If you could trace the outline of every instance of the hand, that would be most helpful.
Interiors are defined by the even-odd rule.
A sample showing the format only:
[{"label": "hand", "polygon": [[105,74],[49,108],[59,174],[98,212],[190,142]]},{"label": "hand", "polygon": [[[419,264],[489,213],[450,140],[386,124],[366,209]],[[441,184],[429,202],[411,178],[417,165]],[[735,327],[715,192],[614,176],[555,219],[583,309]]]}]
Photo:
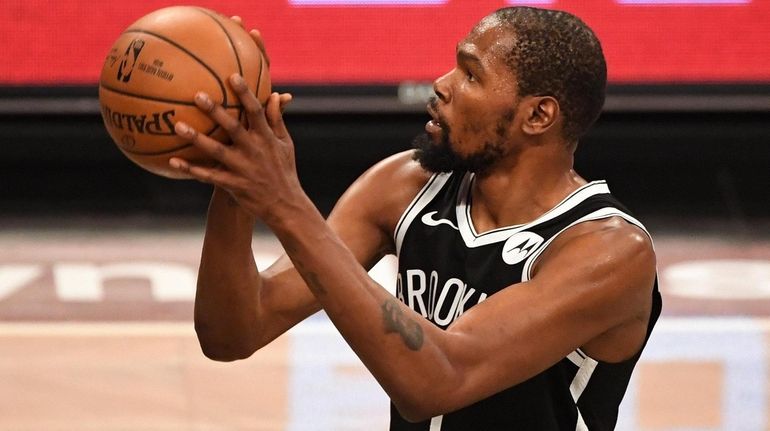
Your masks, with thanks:
[{"label": "hand", "polygon": [[187,139],[207,155],[219,162],[219,166],[213,167],[198,166],[176,157],[170,158],[169,165],[200,181],[216,185],[228,191],[242,208],[268,223],[271,215],[285,204],[304,195],[296,174],[293,143],[282,117],[282,109],[291,99],[291,95],[272,93],[263,107],[240,75],[235,74],[228,79],[231,87],[238,96],[246,114],[247,126],[243,125],[238,119],[228,114],[222,106],[213,102],[207,94],[200,92],[195,97],[195,104],[230,135],[232,144],[226,145],[199,132],[182,121],[176,123],[175,130],[178,135]]}]

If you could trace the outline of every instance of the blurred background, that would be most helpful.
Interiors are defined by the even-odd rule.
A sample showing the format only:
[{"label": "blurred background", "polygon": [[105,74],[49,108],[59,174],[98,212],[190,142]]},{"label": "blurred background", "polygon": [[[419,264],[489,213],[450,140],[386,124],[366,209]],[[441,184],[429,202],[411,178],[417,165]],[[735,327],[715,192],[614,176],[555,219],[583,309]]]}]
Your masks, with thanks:
[{"label": "blurred background", "polygon": [[[247,27],[261,30],[270,56],[274,90],[295,94],[285,117],[296,144],[297,164],[303,186],[324,214],[356,176],[383,157],[406,149],[428,119],[424,108],[433,80],[453,67],[455,45],[480,18],[502,6],[527,4],[572,11],[592,27],[601,39],[608,62],[610,84],[604,112],[593,130],[580,142],[575,167],[587,180],[606,179],[612,191],[645,223],[656,239],[665,313],[627,393],[618,430],[769,430],[770,234],[770,3],[763,0],[600,0],[584,1],[424,0],[328,0],[198,1],[195,5],[242,17]],[[111,141],[100,116],[97,88],[102,61],[119,34],[139,17],[174,2],[155,0],[120,2],[5,0],[0,5],[0,35],[4,52],[0,67],[0,384],[0,430],[387,429],[387,399],[322,314],[314,317],[245,362],[218,365],[202,357],[191,327],[194,286],[210,187],[195,182],[171,180],[152,175],[129,162]],[[261,264],[268,264],[282,249],[269,232],[257,228],[254,253]],[[392,289],[393,260],[387,258],[372,273],[387,288]]]}]

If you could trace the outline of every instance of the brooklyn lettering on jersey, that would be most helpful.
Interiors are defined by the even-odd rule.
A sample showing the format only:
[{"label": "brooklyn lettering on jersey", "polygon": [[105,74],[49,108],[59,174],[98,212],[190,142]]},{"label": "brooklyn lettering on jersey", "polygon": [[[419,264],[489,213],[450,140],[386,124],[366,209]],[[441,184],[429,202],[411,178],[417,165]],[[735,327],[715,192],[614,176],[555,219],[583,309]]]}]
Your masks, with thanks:
[{"label": "brooklyn lettering on jersey", "polygon": [[[534,264],[555,238],[577,224],[617,217],[646,230],[612,195],[605,181],[596,181],[582,186],[539,217],[525,224],[508,226],[480,233],[475,231],[471,214],[473,174],[459,172],[434,175],[405,211],[394,232],[394,239],[398,256],[397,297],[410,308],[444,330],[465,312],[494,294],[530,280]],[[532,378],[458,410],[419,424],[408,423],[392,406],[390,431],[511,430],[563,431],[568,430],[611,430],[615,428],[618,408],[640,353],[622,362],[612,363],[596,361],[577,349]],[[648,337],[660,313],[661,303],[656,281],[647,333]],[[410,336],[403,326],[393,324],[402,336]],[[528,308],[510,309],[510,313],[528,313]],[[584,340],[575,340],[575,346]]]},{"label": "brooklyn lettering on jersey", "polygon": [[449,278],[443,281],[436,270],[432,271],[428,274],[420,269],[407,269],[403,272],[405,278],[400,271],[397,277],[396,297],[414,311],[418,312],[425,318],[442,327],[447,327],[467,309],[485,300],[488,295],[473,288],[459,278]]}]

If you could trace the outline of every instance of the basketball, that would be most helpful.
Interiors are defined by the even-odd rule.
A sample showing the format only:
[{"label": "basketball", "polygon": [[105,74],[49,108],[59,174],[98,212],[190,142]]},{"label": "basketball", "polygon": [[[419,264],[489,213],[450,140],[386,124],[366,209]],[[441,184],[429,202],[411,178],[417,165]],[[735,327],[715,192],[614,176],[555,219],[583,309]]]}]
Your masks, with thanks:
[{"label": "basketball", "polygon": [[139,19],[122,32],[110,49],[101,71],[99,86],[99,100],[102,117],[108,133],[121,152],[139,166],[157,175],[176,179],[189,178],[167,165],[170,157],[179,157],[199,165],[212,165],[213,161],[190,143],[175,134],[173,125],[178,121],[184,121],[198,131],[222,142],[229,140],[226,132],[195,106],[193,99],[197,91],[204,91],[217,103],[221,104],[232,116],[243,120],[244,112],[236,95],[229,86],[228,78],[235,73],[241,74],[263,105],[271,93],[271,84],[267,62],[251,36],[236,22],[211,10],[197,7],[177,6],[157,10]]}]

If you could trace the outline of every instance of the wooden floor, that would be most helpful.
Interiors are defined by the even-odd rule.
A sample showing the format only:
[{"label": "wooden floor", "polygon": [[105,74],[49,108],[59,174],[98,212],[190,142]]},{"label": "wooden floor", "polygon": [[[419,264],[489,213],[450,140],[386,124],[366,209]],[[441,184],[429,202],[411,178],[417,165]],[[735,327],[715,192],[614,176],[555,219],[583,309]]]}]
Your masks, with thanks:
[{"label": "wooden floor", "polygon": [[[16,225],[0,229],[0,431],[119,430],[387,430],[388,404],[384,394],[322,314],[316,315],[247,360],[219,364],[203,357],[191,326],[195,276],[202,238],[200,226],[168,228],[86,225],[63,227],[27,227]],[[713,430],[736,431],[770,430],[770,240],[760,236],[680,235],[656,235],[661,287],[665,300],[664,315],[634,375],[621,410],[618,430]],[[280,253],[280,245],[269,235],[255,237],[255,255],[262,266]],[[390,259],[379,264],[372,275],[385,286],[392,286],[394,262]]]}]

